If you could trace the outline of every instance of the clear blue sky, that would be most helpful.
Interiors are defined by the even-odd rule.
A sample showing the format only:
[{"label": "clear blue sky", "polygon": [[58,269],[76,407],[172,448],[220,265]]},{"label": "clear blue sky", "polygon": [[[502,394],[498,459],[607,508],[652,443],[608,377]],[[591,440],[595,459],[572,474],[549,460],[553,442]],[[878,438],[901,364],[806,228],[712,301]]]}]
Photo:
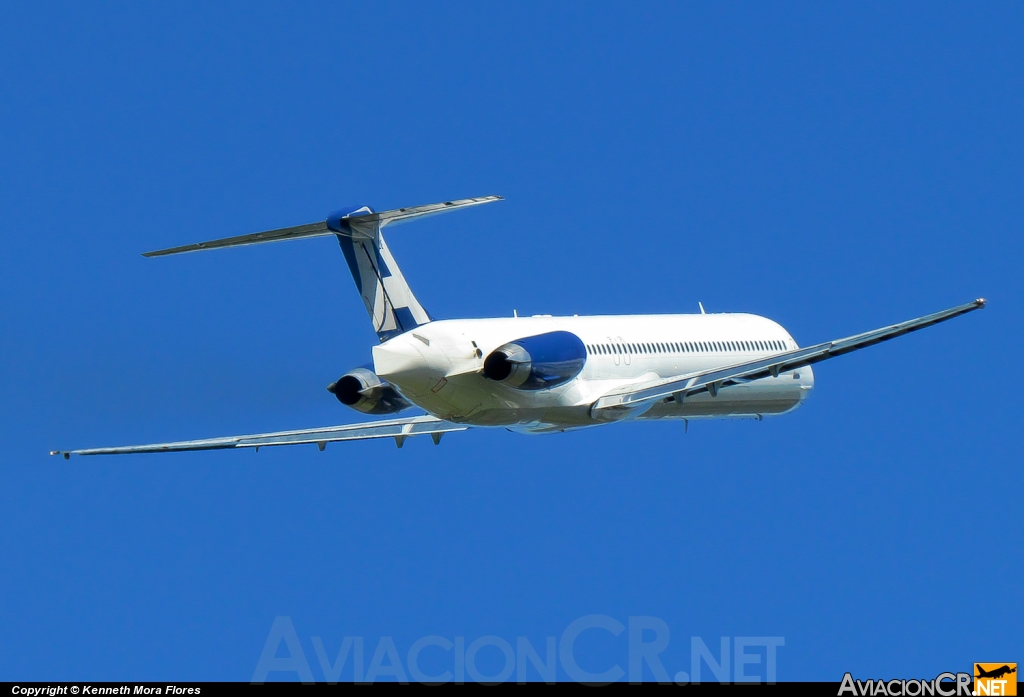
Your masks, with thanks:
[{"label": "clear blue sky", "polygon": [[[5,3],[0,9],[0,559],[0,679],[250,679],[275,616],[288,615],[320,680],[311,637],[320,635],[332,656],[345,636],[393,637],[401,655],[423,635],[526,637],[538,648],[584,614],[657,616],[672,629],[663,659],[670,672],[689,669],[689,638],[783,636],[778,678],[924,677],[979,661],[1024,660],[1020,494],[1023,487],[1020,383],[1024,197],[1024,6],[1018,3],[578,4],[172,4]],[[138,255],[149,249],[315,221],[344,204],[396,207],[496,192],[502,203],[395,229],[388,239],[417,295],[436,317],[649,312],[748,311],[774,318],[807,345],[987,296],[988,310],[821,366],[814,395],[797,413],[761,423],[633,424],[539,438],[479,430],[395,449],[391,442],[125,458],[53,460],[46,451],[335,424],[359,420],[323,389],[341,374],[368,361],[375,337],[336,243],[325,239],[152,260]],[[626,666],[625,637],[593,631],[584,642],[583,667]]]}]

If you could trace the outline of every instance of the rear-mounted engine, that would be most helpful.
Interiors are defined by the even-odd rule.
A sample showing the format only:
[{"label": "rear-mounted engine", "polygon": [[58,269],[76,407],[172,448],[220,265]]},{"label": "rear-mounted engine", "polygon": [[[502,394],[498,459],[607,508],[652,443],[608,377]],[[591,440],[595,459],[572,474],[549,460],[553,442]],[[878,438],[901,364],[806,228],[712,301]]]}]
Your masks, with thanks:
[{"label": "rear-mounted engine", "polygon": [[388,383],[382,380],[372,371],[365,368],[358,368],[345,374],[326,388],[343,404],[363,413],[372,414],[389,414],[396,413],[412,405]]},{"label": "rear-mounted engine", "polygon": [[586,346],[576,335],[565,331],[556,331],[523,338],[506,344],[491,352],[484,361],[483,373],[486,378],[501,382],[511,387],[526,390],[541,390],[561,385],[575,378],[582,370],[586,361]]}]

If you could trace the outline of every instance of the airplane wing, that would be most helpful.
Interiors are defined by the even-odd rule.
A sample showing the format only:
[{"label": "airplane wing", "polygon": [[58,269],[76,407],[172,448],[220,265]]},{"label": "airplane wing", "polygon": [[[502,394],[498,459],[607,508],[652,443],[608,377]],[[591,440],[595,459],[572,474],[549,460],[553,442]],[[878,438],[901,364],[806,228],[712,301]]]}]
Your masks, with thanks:
[{"label": "airplane wing", "polygon": [[838,340],[781,353],[721,368],[697,372],[617,389],[599,398],[592,406],[593,413],[608,409],[630,410],[650,401],[673,398],[681,402],[688,396],[706,392],[716,397],[719,390],[730,385],[765,377],[816,363],[904,335],[984,307],[987,302],[983,299],[908,321]]},{"label": "airplane wing", "polygon": [[257,450],[261,447],[306,444],[316,444],[322,452],[328,442],[394,437],[399,448],[407,437],[430,434],[436,445],[444,433],[468,430],[468,426],[448,422],[429,415],[313,429],[285,431],[272,433],[225,437],[157,444],[84,449],[65,451],[51,451],[50,455],[62,455],[66,460],[72,455],[96,455],[191,451],[253,447]]}]

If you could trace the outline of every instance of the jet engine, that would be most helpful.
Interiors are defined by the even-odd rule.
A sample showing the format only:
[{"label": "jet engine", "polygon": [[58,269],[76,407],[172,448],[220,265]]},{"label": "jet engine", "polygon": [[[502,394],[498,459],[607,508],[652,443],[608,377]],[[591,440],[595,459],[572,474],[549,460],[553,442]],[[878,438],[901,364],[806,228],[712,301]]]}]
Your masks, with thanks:
[{"label": "jet engine", "polygon": [[389,414],[396,413],[412,405],[388,383],[382,380],[371,370],[364,368],[358,368],[347,373],[326,388],[342,403],[366,414]]},{"label": "jet engine", "polygon": [[575,378],[583,369],[587,356],[585,344],[574,334],[564,331],[555,331],[523,338],[506,344],[491,352],[484,361],[483,373],[485,377],[518,389],[529,390],[539,390],[558,386]]}]

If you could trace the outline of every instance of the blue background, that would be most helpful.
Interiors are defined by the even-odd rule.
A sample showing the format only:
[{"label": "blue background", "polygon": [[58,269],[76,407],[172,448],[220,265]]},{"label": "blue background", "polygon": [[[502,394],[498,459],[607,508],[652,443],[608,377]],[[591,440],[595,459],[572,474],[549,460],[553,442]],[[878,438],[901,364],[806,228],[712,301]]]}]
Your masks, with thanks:
[{"label": "blue background", "polygon": [[[1014,4],[579,4],[401,4],[3,4],[0,8],[0,464],[0,677],[7,679],[250,679],[275,615],[290,615],[317,680],[322,678],[309,637],[322,636],[331,656],[346,635],[365,636],[368,662],[380,636],[393,636],[401,654],[421,635],[527,637],[538,647],[583,614],[657,615],[673,632],[663,659],[670,674],[689,669],[689,636],[702,636],[717,655],[718,636],[781,635],[780,680],[931,676],[978,661],[1023,661],[1020,388],[1024,164],[1024,5]],[[323,389],[343,372],[368,361],[375,338],[336,242],[324,239],[150,260],[141,251],[318,220],[342,205],[367,203],[381,209],[494,193],[507,201],[398,228],[388,239],[420,301],[437,317],[607,313],[750,311],[777,319],[803,344],[835,338],[987,296],[985,311],[819,366],[812,400],[792,415],[759,423],[629,424],[555,436],[529,437],[484,430],[395,446],[391,442],[125,458],[54,459],[46,451],[326,425],[360,420]],[[625,637],[591,631],[579,640],[581,667],[627,666]],[[479,654],[481,670],[501,656],[493,647]],[[431,648],[422,665],[442,665],[443,653]]]}]

